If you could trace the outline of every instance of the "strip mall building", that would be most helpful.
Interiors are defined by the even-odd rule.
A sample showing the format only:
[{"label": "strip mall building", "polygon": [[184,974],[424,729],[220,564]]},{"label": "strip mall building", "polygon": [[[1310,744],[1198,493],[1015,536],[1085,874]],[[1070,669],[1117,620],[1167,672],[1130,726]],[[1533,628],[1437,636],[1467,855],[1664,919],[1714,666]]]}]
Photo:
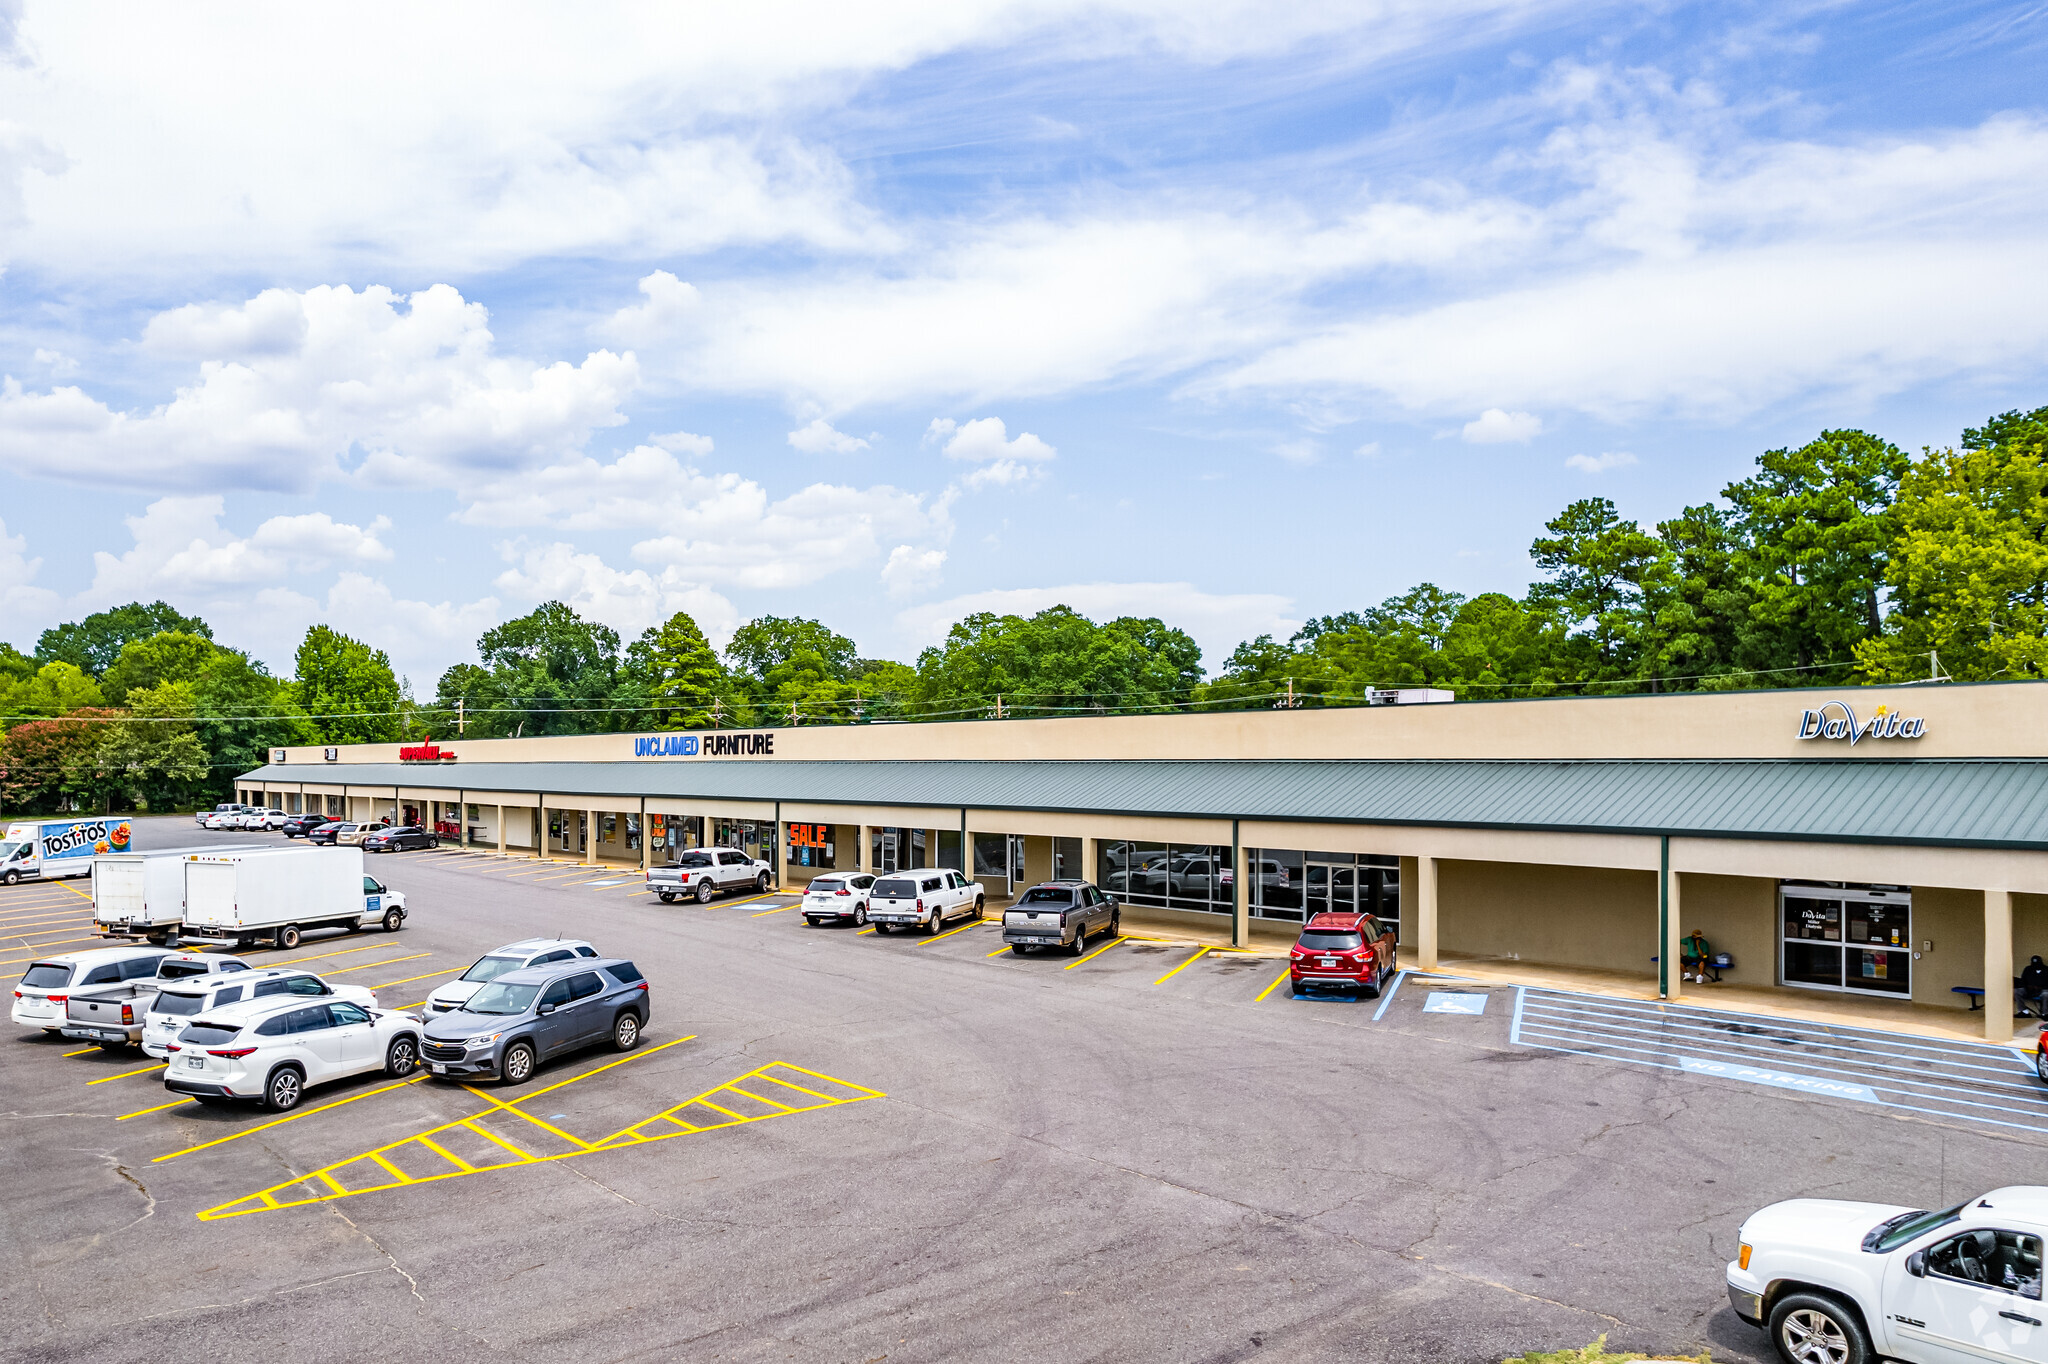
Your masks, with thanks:
[{"label": "strip mall building", "polygon": [[421,824],[495,851],[637,866],[707,842],[741,846],[777,864],[787,885],[828,870],[961,866],[964,849],[995,898],[1055,875],[1091,878],[1147,920],[1225,931],[1239,944],[1280,937],[1318,909],[1368,909],[1398,920],[1407,962],[1430,970],[1449,959],[1539,962],[1654,979],[1675,998],[1677,943],[1695,929],[1735,962],[1724,978],[1746,986],[1963,1008],[1983,986],[1986,1036],[2009,1040],[2014,966],[2048,945],[2048,682],[1392,705],[1347,709],[848,726],[281,749],[238,783],[246,802]]}]

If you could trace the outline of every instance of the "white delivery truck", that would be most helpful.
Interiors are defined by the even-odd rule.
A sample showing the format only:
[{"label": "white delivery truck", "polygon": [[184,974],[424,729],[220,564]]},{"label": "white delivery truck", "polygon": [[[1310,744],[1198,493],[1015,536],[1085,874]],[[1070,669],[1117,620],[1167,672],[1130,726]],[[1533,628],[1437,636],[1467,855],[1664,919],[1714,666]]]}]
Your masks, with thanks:
[{"label": "white delivery truck", "polygon": [[214,845],[173,849],[101,854],[93,858],[91,873],[96,933],[104,937],[145,938],[160,945],[178,930],[183,920],[186,858],[198,854],[214,855],[274,850],[274,844]]},{"label": "white delivery truck", "polygon": [[375,922],[389,932],[399,931],[406,916],[405,897],[364,874],[363,853],[359,847],[270,849],[251,853],[188,854],[184,860],[185,900],[179,942],[246,946],[265,940],[284,950],[298,946],[305,930],[336,927],[351,932]]},{"label": "white delivery truck", "polygon": [[0,885],[15,885],[25,880],[88,876],[95,855],[129,851],[131,827],[127,819],[75,818],[69,819],[10,821],[0,837]]}]

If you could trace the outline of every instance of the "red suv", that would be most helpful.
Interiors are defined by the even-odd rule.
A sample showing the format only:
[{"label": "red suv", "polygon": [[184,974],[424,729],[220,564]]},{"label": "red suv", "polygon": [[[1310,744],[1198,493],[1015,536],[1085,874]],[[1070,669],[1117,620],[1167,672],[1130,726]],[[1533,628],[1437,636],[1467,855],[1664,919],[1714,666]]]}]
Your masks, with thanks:
[{"label": "red suv", "polygon": [[1367,914],[1324,912],[1312,916],[1290,954],[1291,985],[1298,992],[1309,987],[1326,986],[1360,989],[1378,997],[1384,983],[1396,970],[1396,938],[1392,927]]}]

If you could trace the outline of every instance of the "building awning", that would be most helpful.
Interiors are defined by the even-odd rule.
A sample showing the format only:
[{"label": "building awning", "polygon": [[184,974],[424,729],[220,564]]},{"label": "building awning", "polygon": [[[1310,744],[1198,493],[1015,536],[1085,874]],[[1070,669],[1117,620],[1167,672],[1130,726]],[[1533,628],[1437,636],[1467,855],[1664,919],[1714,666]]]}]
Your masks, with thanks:
[{"label": "building awning", "polygon": [[1346,760],[756,761],[699,758],[624,762],[490,763],[459,769],[453,764],[269,765],[243,775],[247,783],[348,785],[370,794],[392,788],[465,790],[474,798],[500,792],[573,800],[587,797],[742,800],[951,809],[966,807],[1074,813],[1849,842],[2048,851],[2048,760]]}]

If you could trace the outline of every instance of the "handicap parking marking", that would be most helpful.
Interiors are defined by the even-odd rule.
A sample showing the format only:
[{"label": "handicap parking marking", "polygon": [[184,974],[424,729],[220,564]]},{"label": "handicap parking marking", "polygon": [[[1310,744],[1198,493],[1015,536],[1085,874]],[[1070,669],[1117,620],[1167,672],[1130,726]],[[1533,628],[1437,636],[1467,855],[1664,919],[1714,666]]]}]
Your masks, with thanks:
[{"label": "handicap parking marking", "polygon": [[2048,1134],[2048,1091],[2008,1047],[1732,1012],[1685,1004],[1577,994],[1535,987],[1519,987],[1508,1041],[1512,1045],[1670,1070],[1694,1076],[1729,1079],[1959,1121]]},{"label": "handicap parking marking", "polygon": [[1484,1014],[1489,996],[1486,991],[1430,991],[1422,1009],[1423,1013],[1442,1013],[1475,1016]]}]

